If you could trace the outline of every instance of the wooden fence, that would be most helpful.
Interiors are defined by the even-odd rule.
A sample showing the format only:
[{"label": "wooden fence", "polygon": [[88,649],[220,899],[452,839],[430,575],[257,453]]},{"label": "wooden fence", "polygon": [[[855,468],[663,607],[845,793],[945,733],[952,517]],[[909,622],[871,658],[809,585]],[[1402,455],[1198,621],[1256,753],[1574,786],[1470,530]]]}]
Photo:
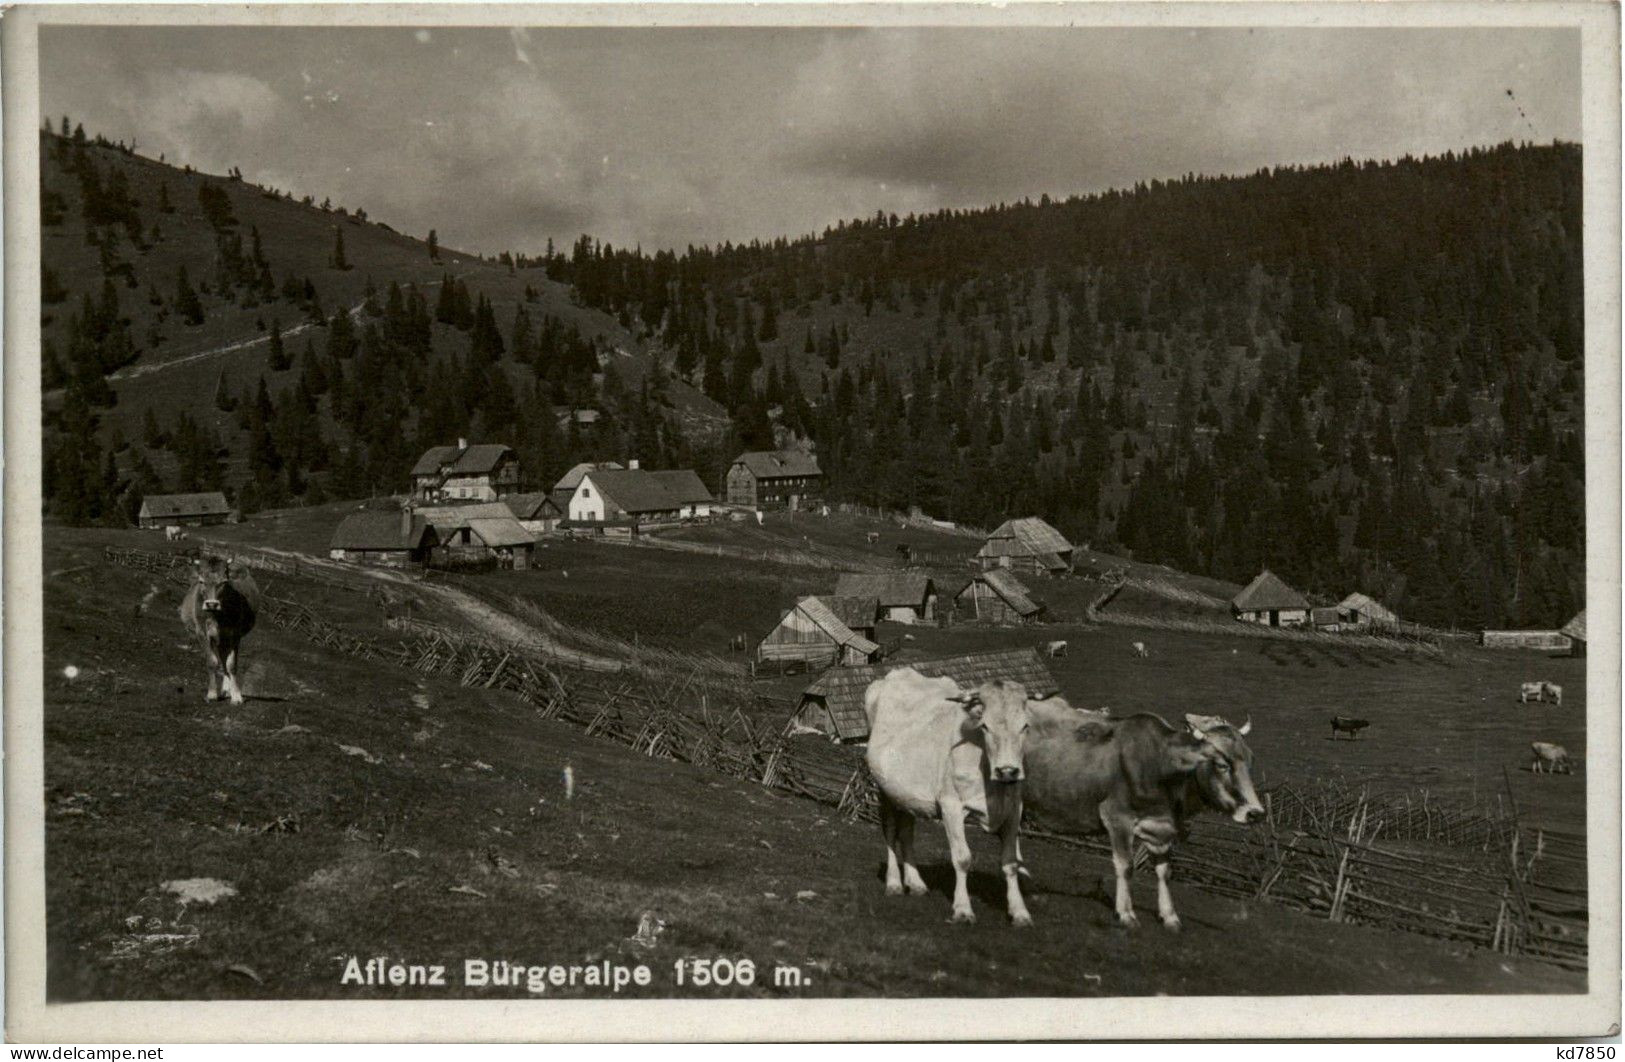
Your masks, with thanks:
[{"label": "wooden fence", "polygon": [[[1216,894],[1274,902],[1330,919],[1374,925],[1526,956],[1571,969],[1586,969],[1588,917],[1584,835],[1520,825],[1515,805],[1498,815],[1449,810],[1428,799],[1377,798],[1331,786],[1305,793],[1282,785],[1265,793],[1266,823],[1245,829],[1212,816],[1196,819],[1172,858],[1180,878]],[[399,641],[371,640],[326,622],[301,603],[266,595],[268,622],[347,655],[386,662],[467,685],[511,691],[533,706],[540,717],[564,721],[653,757],[700,765],[832,806],[846,819],[876,819],[874,790],[859,749],[765,723],[763,716],[788,717],[790,704],[719,695],[695,672],[661,690],[640,676],[583,673],[537,657],[533,647],[505,644],[412,620],[393,625]],[[185,578],[186,555],[107,548],[108,561]],[[1104,855],[1110,851],[1103,840],[1049,833],[1039,821],[1023,832],[1046,842]]]}]

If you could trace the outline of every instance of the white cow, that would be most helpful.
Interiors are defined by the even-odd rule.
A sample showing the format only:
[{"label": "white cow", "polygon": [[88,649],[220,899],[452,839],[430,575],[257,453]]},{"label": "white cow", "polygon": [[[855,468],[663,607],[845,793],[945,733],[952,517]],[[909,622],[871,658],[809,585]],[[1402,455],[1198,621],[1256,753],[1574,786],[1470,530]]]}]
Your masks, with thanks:
[{"label": "white cow", "polygon": [[1067,656],[1067,642],[1064,640],[1048,641],[1045,646],[1045,655],[1052,658],[1061,658]]},{"label": "white cow", "polygon": [[1560,707],[1562,704],[1563,691],[1561,686],[1550,682],[1542,682],[1543,700],[1548,700],[1553,704]]},{"label": "white cow", "polygon": [[1140,641],[1136,641],[1132,643],[1133,652],[1136,658],[1149,658],[1149,652],[1145,643]]},{"label": "white cow", "polygon": [[1572,773],[1568,752],[1561,745],[1536,741],[1531,746],[1534,756],[1531,768],[1532,773]]},{"label": "white cow", "polygon": [[165,534],[166,540],[172,542],[184,540],[188,536],[177,526],[170,525],[165,527]]},{"label": "white cow", "polygon": [[755,513],[756,522],[757,522],[759,526],[763,526],[764,522],[764,513],[758,509]]},{"label": "white cow", "polygon": [[1527,703],[1531,701],[1541,702],[1543,698],[1545,683],[1538,681],[1534,682],[1521,682],[1519,698],[1520,703]]},{"label": "white cow", "polygon": [[1018,883],[1023,738],[1027,727],[1027,690],[1019,682],[992,680],[973,690],[961,689],[951,677],[929,679],[912,668],[898,668],[868,686],[864,697],[871,730],[865,760],[879,791],[880,820],[887,849],[886,894],[923,894],[928,890],[911,860],[915,816],[942,820],[956,877],[951,922],[975,921],[966,884],[973,856],[965,834],[967,815],[1001,839],[1001,863],[1006,883],[1008,913],[1016,926],[1032,925]]}]

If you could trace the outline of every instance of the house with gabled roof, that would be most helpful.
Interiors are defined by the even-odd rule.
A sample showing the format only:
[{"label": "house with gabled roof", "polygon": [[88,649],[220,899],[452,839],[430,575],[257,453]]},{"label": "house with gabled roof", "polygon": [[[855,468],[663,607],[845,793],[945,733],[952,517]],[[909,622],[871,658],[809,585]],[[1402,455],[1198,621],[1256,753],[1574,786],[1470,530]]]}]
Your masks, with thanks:
[{"label": "house with gabled roof", "polygon": [[725,495],[728,504],[758,508],[783,507],[796,510],[823,495],[823,475],[815,455],[797,450],[747,452],[737,456],[725,476]]},{"label": "house with gabled roof", "polygon": [[954,597],[956,612],[981,622],[1002,625],[1018,625],[1037,622],[1045,606],[1033,599],[1029,590],[1008,570],[995,568],[977,574]]},{"label": "house with gabled roof", "polygon": [[807,596],[798,599],[795,607],[785,612],[778,623],[757,646],[756,657],[758,661],[802,661],[812,665],[840,664],[850,666],[872,663],[880,655],[880,646],[871,638],[852,629],[819,597]]},{"label": "house with gabled roof", "polygon": [[716,500],[695,471],[689,469],[673,469],[669,470],[652,470],[647,473],[680,505],[679,515],[684,518],[705,517],[710,515]]},{"label": "house with gabled roof", "polygon": [[1388,628],[1397,627],[1400,621],[1398,616],[1380,603],[1364,593],[1356,592],[1350,594],[1336,606],[1342,629],[1353,629],[1379,627]]},{"label": "house with gabled roof", "polygon": [[504,444],[471,444],[460,438],[455,446],[435,446],[426,451],[411,470],[414,500],[431,502],[449,500],[493,501],[519,489],[519,467],[517,454]]},{"label": "house with gabled roof", "polygon": [[231,519],[233,510],[221,491],[189,493],[149,495],[144,497],[137,518],[138,526],[144,528],[171,526],[205,526],[225,523]]},{"label": "house with gabled roof", "polygon": [[934,581],[922,572],[893,572],[889,573],[840,573],[835,592],[837,596],[877,599],[880,618],[907,624],[935,622],[937,593]]},{"label": "house with gabled roof", "polygon": [[1070,571],[1074,547],[1059,531],[1037,516],[1007,520],[990,534],[976,555],[979,567],[985,570],[1004,568],[1036,574],[1060,574]]},{"label": "house with gabled roof", "polygon": [[1264,570],[1230,602],[1234,619],[1275,627],[1303,626],[1309,622],[1311,605],[1303,596],[1270,571]]},{"label": "house with gabled roof", "polygon": [[356,563],[400,567],[428,562],[431,551],[440,541],[433,526],[422,516],[407,509],[400,512],[364,511],[350,513],[337,527],[330,542],[329,555],[331,559]]},{"label": "house with gabled roof", "polygon": [[1021,682],[1032,699],[1043,699],[1055,695],[1060,688],[1034,648],[982,652],[914,661],[829,669],[805,689],[790,726],[819,730],[839,742],[856,742],[868,739],[869,724],[864,705],[864,693],[870,684],[898,666],[909,666],[929,678],[950,677],[963,688],[975,687],[995,678]]},{"label": "house with gabled roof", "polygon": [[1582,609],[1579,613],[1560,629],[1560,633],[1571,640],[1571,656],[1582,657],[1586,655],[1587,631],[1586,609]]}]

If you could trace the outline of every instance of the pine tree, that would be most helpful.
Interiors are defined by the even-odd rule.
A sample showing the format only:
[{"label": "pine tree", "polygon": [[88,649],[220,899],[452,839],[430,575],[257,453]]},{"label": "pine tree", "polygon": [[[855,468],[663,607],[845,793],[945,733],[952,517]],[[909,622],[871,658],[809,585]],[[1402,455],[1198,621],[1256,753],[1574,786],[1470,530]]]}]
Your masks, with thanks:
[{"label": "pine tree", "polygon": [[204,309],[196,293],[190,285],[185,263],[178,267],[176,283],[176,292],[173,302],[175,310],[186,323],[193,326],[201,325],[205,318]]},{"label": "pine tree", "polygon": [[330,259],[330,267],[342,271],[348,271],[351,267],[346,258],[342,228],[335,226],[335,243]]},{"label": "pine tree", "polygon": [[268,363],[269,371],[278,372],[284,371],[291,366],[291,357],[286,353],[279,320],[272,319],[269,336]]},{"label": "pine tree", "polygon": [[439,262],[439,249],[437,232],[431,228],[427,238],[428,252],[430,260],[435,262]]}]

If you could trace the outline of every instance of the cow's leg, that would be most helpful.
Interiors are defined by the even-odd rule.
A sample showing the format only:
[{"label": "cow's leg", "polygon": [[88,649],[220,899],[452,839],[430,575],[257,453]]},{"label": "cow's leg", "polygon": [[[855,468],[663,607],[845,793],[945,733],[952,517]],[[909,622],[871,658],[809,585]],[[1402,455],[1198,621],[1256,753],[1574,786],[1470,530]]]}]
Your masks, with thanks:
[{"label": "cow's leg", "polygon": [[1181,928],[1181,923],[1174,906],[1169,884],[1171,869],[1171,850],[1165,849],[1160,852],[1153,852],[1153,861],[1156,873],[1158,888],[1158,900],[1159,916],[1163,925],[1170,930],[1177,931]]},{"label": "cow's leg", "polygon": [[898,835],[904,888],[911,895],[924,895],[930,891],[920,875],[913,859],[916,818],[904,809],[898,808]]},{"label": "cow's leg", "polygon": [[225,650],[223,658],[223,668],[225,676],[226,691],[232,704],[237,707],[245,703],[236,675],[237,646],[233,644]]},{"label": "cow's leg", "polygon": [[1019,830],[1020,818],[1019,813],[1006,820],[1001,831],[1001,859],[1007,894],[1007,909],[1013,924],[1018,927],[1032,926],[1032,918],[1026,907],[1019,885],[1020,858],[1019,847]]},{"label": "cow's leg", "polygon": [[975,922],[968,892],[968,874],[972,864],[972,852],[965,833],[965,808],[956,798],[941,802],[941,813],[955,875],[952,922]]},{"label": "cow's leg", "polygon": [[900,814],[907,814],[895,805],[883,791],[879,795],[879,813],[882,832],[887,851],[885,895],[902,895],[903,887],[899,865],[903,857],[899,826]]},{"label": "cow's leg", "polygon": [[221,697],[222,673],[218,652],[218,645],[213,639],[207,637],[203,638],[203,649],[209,676],[205,701],[212,702],[218,701]]},{"label": "cow's leg", "polygon": [[1130,884],[1133,868],[1133,842],[1132,821],[1109,815],[1102,808],[1102,818],[1110,839],[1116,880],[1115,908],[1120,924],[1132,928],[1139,924],[1133,909]]}]

